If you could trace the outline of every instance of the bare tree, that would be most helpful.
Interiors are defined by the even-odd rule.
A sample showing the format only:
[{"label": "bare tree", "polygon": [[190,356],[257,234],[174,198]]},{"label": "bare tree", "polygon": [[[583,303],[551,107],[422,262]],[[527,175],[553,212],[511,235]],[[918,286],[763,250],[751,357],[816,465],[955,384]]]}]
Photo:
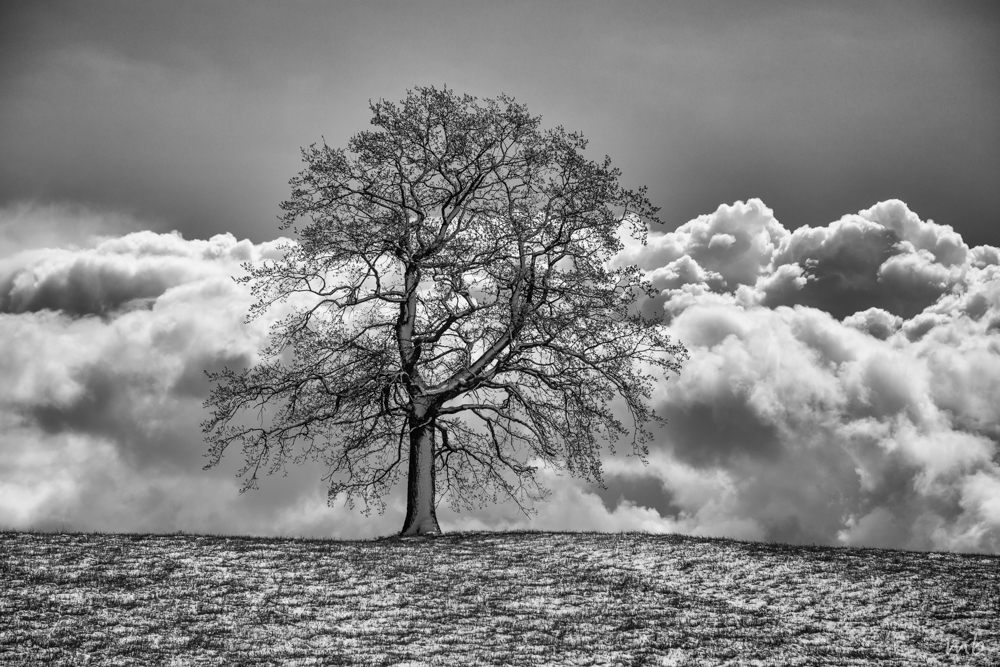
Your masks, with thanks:
[{"label": "bare tree", "polygon": [[308,218],[282,260],[244,268],[256,299],[249,319],[296,294],[312,299],[274,326],[262,363],[238,373],[228,369],[209,378],[217,384],[205,404],[214,412],[202,425],[210,445],[207,468],[217,464],[230,444],[240,442],[245,457],[243,490],[256,487],[258,471],[277,472],[287,462],[322,461],[328,468],[330,503],[342,492],[353,509],[355,496],[379,505],[407,464],[407,509],[402,535],[440,533],[435,508],[445,494],[454,509],[504,493],[527,514],[523,499],[541,500],[550,494],[534,479],[537,468],[515,455],[523,449],[533,458],[601,484],[600,442],[613,443],[631,433],[608,405],[619,396],[630,414],[633,451],[644,461],[650,434],[643,425],[661,418],[646,406],[657,371],[678,371],[687,351],[664,334],[662,320],[643,317],[632,307],[639,293],[653,294],[636,267],[608,270],[606,261],[622,247],[615,232],[627,222],[633,236],[645,242],[646,225],[657,213],[644,194],[623,189],[607,157],[599,164],[582,157],[587,140],[562,128],[540,131],[540,119],[506,96],[484,101],[431,87],[411,90],[399,106],[382,101],[370,105],[376,130],[355,134],[346,150],[314,145],[302,151],[306,168],[291,181],[292,197],[283,204],[282,229]]}]

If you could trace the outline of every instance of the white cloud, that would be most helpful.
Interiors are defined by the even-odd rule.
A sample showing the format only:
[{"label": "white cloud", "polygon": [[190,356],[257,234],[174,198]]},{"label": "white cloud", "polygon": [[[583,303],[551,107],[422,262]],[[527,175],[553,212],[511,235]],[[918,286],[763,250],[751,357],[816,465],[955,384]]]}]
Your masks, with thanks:
[{"label": "white cloud", "polygon": [[[236,526],[274,531],[283,529],[268,518],[275,512],[250,512],[237,502],[238,483],[232,469],[203,471],[205,446],[199,429],[209,385],[202,371],[253,364],[266,336],[269,320],[243,324],[251,299],[247,289],[234,283],[231,276],[242,274],[240,263],[275,256],[277,242],[256,245],[222,234],[206,241],[182,239],[179,235],[138,232],[110,238],[97,233],[80,241],[83,246],[47,250],[24,248],[0,261],[0,305],[0,371],[5,381],[0,386],[0,480],[0,526],[70,527],[83,530],[170,530],[198,526],[221,533]],[[297,488],[283,501],[300,502],[305,489]],[[325,503],[325,492],[315,484],[308,490]],[[100,232],[98,220],[90,227]]]},{"label": "white cloud", "polygon": [[619,257],[618,264],[634,263],[647,270],[665,267],[678,260],[684,259],[686,271],[679,271],[677,275],[690,275],[688,282],[701,282],[697,277],[703,272],[720,278],[720,288],[731,292],[741,285],[754,285],[764,269],[770,262],[776,248],[789,234],[774,217],[773,212],[757,199],[751,199],[747,203],[737,202],[733,206],[721,205],[714,214],[700,216],[667,234],[651,234],[646,248],[631,243]]},{"label": "white cloud", "polygon": [[883,341],[902,327],[903,319],[879,308],[870,308],[847,317],[843,320],[844,324],[855,328]]},{"label": "white cloud", "polygon": [[[669,471],[686,467],[708,472],[724,472],[732,482],[726,516],[751,522],[761,537],[788,541],[990,551],[1000,550],[1000,524],[997,513],[1000,460],[1000,251],[991,247],[969,248],[951,227],[924,221],[895,199],[819,228],[802,227],[789,234],[769,223],[775,249],[760,256],[756,282],[733,287],[716,280],[698,262],[715,221],[707,215],[683,227],[686,233],[653,237],[649,250],[630,246],[627,257],[642,264],[662,295],[643,308],[661,307],[670,318],[672,332],[692,353],[681,375],[660,388],[657,406],[671,421],[658,435],[669,463],[653,470],[633,466],[610,475],[619,488],[643,488],[650,473],[664,482],[663,498],[637,490],[668,516],[698,516],[698,508],[681,501],[677,484],[667,482]],[[704,480],[705,497],[717,498],[718,489]],[[747,208],[739,203],[716,214]],[[601,497],[612,507],[614,498],[607,492]]]},{"label": "white cloud", "polygon": [[950,226],[922,220],[902,202],[893,199],[820,227],[803,226],[790,233],[760,200],[755,199],[719,207],[715,213],[699,217],[666,234],[651,233],[646,247],[628,242],[616,264],[635,263],[646,271],[655,288],[662,290],[661,298],[645,306],[646,312],[662,307],[670,317],[690,303],[691,284],[705,292],[742,294],[741,301],[770,307],[802,305],[823,309],[841,319],[859,311],[877,308],[898,317],[911,318],[943,296],[967,288],[972,273],[1000,262],[996,249],[986,247],[970,249]]},{"label": "white cloud", "polygon": [[142,230],[122,237],[101,240],[91,248],[24,250],[0,261],[0,313],[22,313],[47,309],[61,311],[71,315],[102,314],[141,303],[147,305],[173,287],[220,276],[223,270],[239,272],[239,263],[278,256],[277,242],[255,246],[246,240],[239,242],[230,234],[218,235],[206,241],[182,239],[178,234],[158,234]]},{"label": "white cloud", "polygon": [[[692,353],[679,378],[667,382],[657,393],[657,408],[671,420],[658,436],[673,463],[655,472],[663,480],[675,465],[726,473],[733,482],[734,501],[727,516],[753,521],[769,540],[991,551],[1000,550],[1000,526],[996,512],[1000,475],[1000,276],[994,247],[968,248],[952,228],[921,220],[900,201],[888,201],[824,227],[771,233],[779,241],[766,266],[762,259],[755,285],[745,284],[732,292],[689,270],[690,280],[664,284],[659,302],[672,319],[671,331]],[[687,237],[664,235],[647,251],[631,249],[633,260],[661,257],[667,269],[683,265],[704,251]],[[647,273],[655,283],[663,269],[645,262]],[[666,484],[673,512],[683,505]],[[687,224],[711,228],[710,215]],[[818,306],[847,313],[840,321]],[[628,473],[620,472],[621,483],[627,488]]]},{"label": "white cloud", "polygon": [[[542,482],[554,492],[530,522],[510,503],[454,514],[443,501],[438,511],[444,530],[527,528],[547,530],[637,530],[787,541],[1000,552],[1000,255],[994,247],[967,248],[951,228],[922,221],[900,202],[886,202],[821,228],[785,231],[760,201],[721,207],[670,234],[652,235],[648,248],[630,242],[618,261],[638,261],[663,293],[653,305],[669,313],[672,336],[686,344],[692,355],[681,374],[656,388],[654,406],[670,420],[658,433],[646,468],[633,458],[605,457],[606,492],[543,469]],[[390,494],[384,517],[327,505],[321,469],[289,466],[288,477],[264,478],[260,490],[237,495],[240,452],[229,452],[219,467],[203,472],[205,446],[198,428],[208,387],[201,370],[252,363],[265,338],[267,321],[243,324],[250,296],[232,281],[241,261],[257,261],[276,252],[274,243],[254,245],[225,234],[206,241],[146,232],[101,237],[99,220],[92,235],[43,252],[22,239],[14,254],[0,260],[0,337],[7,343],[0,350],[0,525],[95,530],[199,531],[359,537],[398,531],[405,510],[401,485]]]},{"label": "white cloud", "polygon": [[902,202],[898,200],[887,200],[860,212],[859,216],[894,232],[900,240],[910,243],[918,251],[922,250],[930,252],[934,262],[947,267],[965,263],[969,249],[960,236],[950,225],[938,225],[932,221],[923,221]]}]

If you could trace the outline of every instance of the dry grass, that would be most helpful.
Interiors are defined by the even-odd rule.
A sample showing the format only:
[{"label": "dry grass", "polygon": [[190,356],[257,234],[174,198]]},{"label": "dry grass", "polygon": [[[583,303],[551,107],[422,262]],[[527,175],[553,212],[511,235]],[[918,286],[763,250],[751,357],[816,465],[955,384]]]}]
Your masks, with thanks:
[{"label": "dry grass", "polygon": [[1000,557],[782,545],[635,533],[455,533],[437,537],[348,541],[181,535],[0,533],[0,664],[9,665],[923,665],[1000,665]]}]

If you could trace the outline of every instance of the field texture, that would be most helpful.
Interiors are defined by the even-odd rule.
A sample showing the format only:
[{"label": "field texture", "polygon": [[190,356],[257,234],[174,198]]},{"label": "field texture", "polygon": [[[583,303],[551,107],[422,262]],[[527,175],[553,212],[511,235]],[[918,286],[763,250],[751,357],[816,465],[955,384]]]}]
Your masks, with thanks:
[{"label": "field texture", "polygon": [[455,533],[436,537],[346,541],[179,535],[1,533],[0,538],[0,665],[834,665],[1000,665],[1000,556],[933,554],[887,550],[805,547],[634,533]]}]

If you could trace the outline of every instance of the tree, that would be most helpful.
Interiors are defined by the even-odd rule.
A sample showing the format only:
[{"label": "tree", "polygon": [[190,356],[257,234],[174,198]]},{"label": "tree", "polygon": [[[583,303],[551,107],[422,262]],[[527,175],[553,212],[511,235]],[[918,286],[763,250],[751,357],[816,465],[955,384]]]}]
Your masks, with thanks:
[{"label": "tree", "polygon": [[536,467],[514,455],[523,448],[537,460],[601,484],[600,440],[613,444],[630,433],[608,404],[621,396],[632,420],[632,449],[646,463],[649,420],[664,421],[646,406],[655,376],[636,367],[678,372],[687,351],[663,332],[663,320],[644,317],[632,306],[640,293],[654,294],[635,266],[609,270],[605,262],[623,246],[615,233],[625,222],[642,242],[656,211],[644,194],[623,189],[608,157],[598,164],[582,156],[587,140],[562,128],[540,131],[540,119],[506,96],[484,101],[431,87],[411,90],[400,106],[382,101],[370,105],[376,130],[355,134],[346,150],[314,145],[302,151],[306,168],[290,181],[292,197],[282,204],[282,229],[293,227],[300,240],[285,247],[284,259],[243,267],[256,300],[249,319],[294,296],[310,300],[274,325],[262,362],[239,373],[229,369],[208,376],[216,385],[206,403],[213,415],[202,424],[210,444],[208,468],[217,464],[228,446],[239,441],[245,458],[243,491],[256,487],[258,471],[283,469],[286,462],[322,461],[328,468],[330,504],[342,493],[353,510],[355,496],[379,505],[407,464],[407,511],[401,535],[440,533],[435,509],[445,494],[456,511],[501,490],[527,515],[522,499],[543,500],[550,492],[536,483]]}]

